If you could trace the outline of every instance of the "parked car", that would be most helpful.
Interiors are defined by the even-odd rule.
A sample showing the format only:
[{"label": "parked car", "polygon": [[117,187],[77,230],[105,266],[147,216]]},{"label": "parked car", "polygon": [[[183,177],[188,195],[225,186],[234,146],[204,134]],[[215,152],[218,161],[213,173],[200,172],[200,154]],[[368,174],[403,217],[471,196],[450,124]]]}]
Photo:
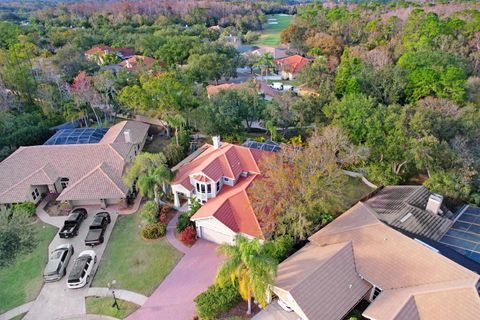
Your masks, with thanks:
[{"label": "parked car", "polygon": [[59,246],[54,250],[50,254],[48,261],[43,273],[43,277],[45,282],[52,282],[60,280],[66,273],[66,269],[70,260],[70,259],[74,252],[74,247],[70,244],[64,244]]},{"label": "parked car", "polygon": [[282,90],[284,85],[282,84],[284,83],[278,82],[273,82],[271,86],[273,88],[277,90]]},{"label": "parked car", "polygon": [[284,310],[288,312],[292,312],[293,311],[292,308],[287,305],[283,300],[279,299],[278,298],[277,302],[280,307]]},{"label": "parked car", "polygon": [[80,288],[86,285],[89,281],[97,258],[95,252],[92,250],[85,250],[80,253],[77,259],[75,259],[73,267],[68,277],[67,282],[67,287],[73,289]]},{"label": "parked car", "polygon": [[88,215],[86,209],[82,208],[77,208],[72,210],[65,221],[63,226],[59,233],[60,238],[71,238],[77,236],[78,234],[81,223],[86,219]]},{"label": "parked car", "polygon": [[294,91],[294,87],[291,85],[283,85],[283,91]]},{"label": "parked car", "polygon": [[85,245],[90,246],[94,246],[100,244],[104,242],[104,234],[106,230],[107,226],[111,221],[110,216],[108,212],[98,212],[95,216],[93,221],[89,228],[88,234],[85,239]]}]

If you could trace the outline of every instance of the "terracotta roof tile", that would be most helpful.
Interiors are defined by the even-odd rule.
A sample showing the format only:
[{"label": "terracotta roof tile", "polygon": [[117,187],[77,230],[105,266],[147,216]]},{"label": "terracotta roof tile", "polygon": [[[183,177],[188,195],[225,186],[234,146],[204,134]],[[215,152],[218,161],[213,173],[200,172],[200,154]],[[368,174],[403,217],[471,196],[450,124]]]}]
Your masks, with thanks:
[{"label": "terracotta roof tile", "polygon": [[226,84],[214,85],[208,85],[206,88],[208,97],[209,96],[210,97],[217,94],[221,91],[225,90],[238,89],[242,87],[242,84],[232,83],[224,83]]},{"label": "terracotta roof tile", "polygon": [[304,67],[306,65],[311,62],[311,60],[307,58],[303,57],[299,55],[294,55],[288,57],[277,59],[275,61],[278,66],[283,70],[290,73],[295,74],[301,71]]}]

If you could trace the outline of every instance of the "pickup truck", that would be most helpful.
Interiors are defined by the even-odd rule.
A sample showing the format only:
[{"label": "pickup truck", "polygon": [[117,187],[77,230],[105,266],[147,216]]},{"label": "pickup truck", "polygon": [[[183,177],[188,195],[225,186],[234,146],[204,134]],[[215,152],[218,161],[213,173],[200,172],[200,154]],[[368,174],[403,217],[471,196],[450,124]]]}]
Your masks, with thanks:
[{"label": "pickup truck", "polygon": [[63,226],[59,233],[60,238],[72,238],[78,235],[79,229],[82,222],[86,219],[87,215],[87,210],[83,208],[77,208],[73,210],[72,210],[65,221]]},{"label": "pickup truck", "polygon": [[90,246],[94,246],[100,244],[104,242],[104,234],[106,230],[107,226],[111,222],[110,216],[108,212],[98,212],[95,216],[93,221],[89,228],[88,234],[85,239],[85,245]]}]

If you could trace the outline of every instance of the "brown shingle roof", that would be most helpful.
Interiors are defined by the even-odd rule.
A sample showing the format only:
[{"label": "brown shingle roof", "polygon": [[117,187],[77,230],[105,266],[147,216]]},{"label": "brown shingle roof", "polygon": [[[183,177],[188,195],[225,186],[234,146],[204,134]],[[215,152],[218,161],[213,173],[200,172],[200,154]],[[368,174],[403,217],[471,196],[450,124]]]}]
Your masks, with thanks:
[{"label": "brown shingle roof", "polygon": [[[417,313],[423,319],[448,319],[447,315],[442,315],[431,305],[436,304],[440,309],[454,301],[459,306],[469,306],[469,310],[455,309],[455,319],[475,320],[480,311],[480,301],[478,294],[474,294],[476,285],[480,277],[476,274],[470,271],[389,227],[379,221],[369,207],[362,203],[358,203],[328,225],[310,237],[310,248],[326,248],[334,244],[351,242],[353,249],[355,268],[356,272],[365,280],[383,290],[377,298],[365,311],[364,315],[374,319],[414,319]],[[315,299],[306,303],[317,303],[327,308],[332,307],[324,304],[325,299],[329,299],[330,287],[335,284],[331,284],[327,287],[320,286],[315,289]],[[319,268],[318,272],[327,274],[331,277],[336,277],[336,271]],[[318,314],[308,319],[324,319]],[[457,289],[464,291],[471,294],[461,294]],[[340,297],[334,301],[341,301]],[[295,301],[299,304],[304,302]]]},{"label": "brown shingle roof", "polygon": [[442,214],[433,214],[425,210],[428,199],[431,194],[428,189],[422,186],[387,186],[377,192],[375,196],[365,202],[370,206],[376,214],[378,218],[393,227],[435,240],[438,240],[446,233],[453,223],[453,220],[448,219],[454,215],[443,203],[441,207]]},{"label": "brown shingle roof", "polygon": [[[277,274],[275,286],[288,291],[295,300],[305,315],[310,319],[342,319],[351,308],[358,303],[372,286],[360,277],[355,269],[354,256],[351,242],[344,242],[321,247],[313,245],[308,245],[280,264]],[[318,295],[322,295],[322,302],[318,302]],[[327,292],[319,292],[323,289]]]}]

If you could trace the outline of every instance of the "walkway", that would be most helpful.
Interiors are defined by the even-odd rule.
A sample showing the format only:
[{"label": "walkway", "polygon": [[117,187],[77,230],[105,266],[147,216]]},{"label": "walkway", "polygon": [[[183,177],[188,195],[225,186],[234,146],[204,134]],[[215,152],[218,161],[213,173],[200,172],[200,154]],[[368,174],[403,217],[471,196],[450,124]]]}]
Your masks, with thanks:
[{"label": "walkway", "polygon": [[[148,297],[138,293],[126,290],[120,289],[115,289],[115,296],[119,299],[131,302],[136,304],[140,306],[144,305],[148,298]],[[87,297],[91,296],[102,297],[112,297],[112,292],[109,288],[99,287],[91,287],[85,295]]]},{"label": "walkway", "polygon": [[44,209],[50,200],[51,199],[45,198],[47,199],[43,199],[37,207],[36,211],[36,215],[40,218],[39,219],[46,223],[54,226],[60,229],[63,225],[65,220],[65,216],[50,216]]},{"label": "walkway", "polygon": [[204,291],[213,283],[217,269],[224,259],[216,254],[216,244],[201,239],[197,240],[196,244],[190,248],[184,245],[174,237],[176,222],[178,218],[178,213],[169,223],[167,227],[167,240],[176,248],[185,254],[177,265],[148,299],[144,305],[126,319],[132,320],[167,319],[186,320],[191,320],[195,315],[195,305],[193,299],[199,294]]},{"label": "walkway", "polygon": [[33,301],[26,303],[8,311],[0,315],[0,320],[6,320],[11,319],[21,314],[28,312],[31,307],[33,303]]}]

